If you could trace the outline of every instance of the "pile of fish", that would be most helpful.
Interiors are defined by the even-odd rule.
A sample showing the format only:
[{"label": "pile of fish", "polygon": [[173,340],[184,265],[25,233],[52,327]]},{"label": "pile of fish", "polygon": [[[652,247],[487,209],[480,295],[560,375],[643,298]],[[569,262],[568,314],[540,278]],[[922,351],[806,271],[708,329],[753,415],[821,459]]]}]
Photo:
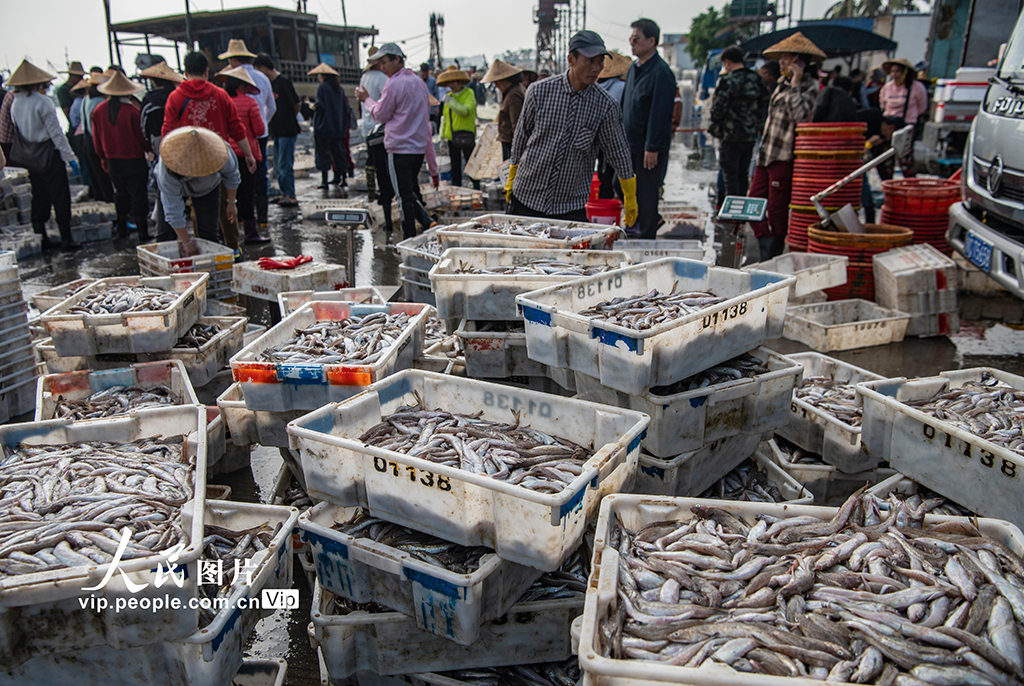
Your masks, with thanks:
[{"label": "pile of fish", "polygon": [[775,436],[775,441],[782,454],[783,459],[789,464],[814,465],[827,465],[819,454],[808,451],[778,436]]},{"label": "pile of fish", "polygon": [[854,385],[837,382],[828,377],[805,377],[801,386],[794,390],[794,397],[803,401],[853,427],[860,427],[862,420],[862,406],[858,403]]},{"label": "pile of fish", "polygon": [[432,236],[418,245],[416,249],[432,256],[440,257],[444,251],[441,244],[440,239],[435,236]]},{"label": "pile of fish", "polygon": [[305,510],[313,506],[313,502],[307,492],[293,476],[283,496],[283,504],[286,506],[295,507],[300,510]]},{"label": "pile of fish", "polygon": [[78,566],[92,566],[111,562],[121,540],[124,526],[133,533],[121,559],[128,560],[159,554],[179,542],[187,545],[189,538],[181,523],[180,507],[194,496],[194,467],[184,458],[182,436],[167,438],[150,438],[128,443],[93,442],[62,445],[34,445],[4,446],[0,475],[0,577]]},{"label": "pile of fish", "polygon": [[436,317],[428,317],[426,324],[424,340],[424,346],[428,347],[441,341],[448,338],[444,322]]},{"label": "pile of fish", "polygon": [[1024,455],[1024,435],[1021,430],[1024,425],[1024,390],[1017,390],[986,372],[980,381],[964,383],[960,388],[948,389],[927,400],[902,401],[908,405],[1009,450]]},{"label": "pile of fish", "polygon": [[769,480],[766,472],[760,470],[755,462],[748,458],[699,496],[701,498],[740,501],[776,503],[784,502],[784,498],[778,487]]},{"label": "pile of fish", "polygon": [[545,572],[516,602],[528,602],[577,597],[585,594],[589,573],[590,551],[582,544],[561,566],[558,570],[551,572]]},{"label": "pile of fish", "polygon": [[210,342],[221,330],[219,326],[215,324],[204,324],[196,323],[175,344],[175,348],[194,348],[198,350],[204,345]]},{"label": "pile of fish", "polygon": [[512,275],[571,276],[588,276],[607,271],[615,267],[608,265],[592,265],[578,264],[566,261],[550,259],[537,259],[525,264],[507,265],[502,265],[490,267],[480,267],[468,266],[461,262],[455,273],[462,274]]},{"label": "pile of fish", "polygon": [[563,662],[558,662],[502,667],[467,669],[439,673],[440,676],[479,686],[575,686],[582,676],[577,657],[573,657]]},{"label": "pile of fish", "polygon": [[631,532],[616,520],[608,543],[620,552],[617,603],[599,625],[600,651],[613,658],[669,663],[692,668],[715,664],[743,672],[844,682],[882,684],[973,684],[978,685],[1019,684],[1024,665],[1019,631],[1024,622],[1024,561],[1004,544],[982,535],[969,520],[924,524],[921,513],[892,498],[884,511],[879,500],[862,496],[863,489],[849,498],[829,521],[810,516],[742,518],[711,503],[690,508],[694,516],[686,521],[659,521]]},{"label": "pile of fish", "polygon": [[124,414],[132,410],[181,404],[181,397],[166,386],[159,385],[146,389],[134,386],[117,385],[97,392],[82,400],[69,400],[60,395],[55,405],[55,418],[62,419],[83,420],[110,417]]},{"label": "pile of fish", "polygon": [[[200,559],[211,561],[223,561],[219,570],[223,572],[218,583],[207,583],[205,579],[200,579],[199,587],[200,595],[211,600],[226,597],[238,586],[246,582],[245,562],[261,551],[267,550],[282,526],[279,521],[274,529],[266,523],[247,529],[237,531],[208,524],[204,526],[203,552]],[[200,628],[212,623],[216,613],[209,608],[200,607]],[[239,574],[235,575],[236,561]],[[253,578],[256,570],[251,570]]]},{"label": "pile of fish", "polygon": [[928,514],[967,517],[975,517],[975,513],[919,484],[916,487],[916,493],[910,495],[896,492],[891,493],[889,497],[898,499],[905,502],[908,509]]},{"label": "pile of fish", "polygon": [[766,364],[749,353],[745,353],[733,359],[710,368],[685,379],[670,385],[654,387],[650,389],[651,393],[657,395],[672,395],[692,391],[730,381],[753,377],[770,371]]},{"label": "pile of fish", "polygon": [[474,323],[475,327],[475,332],[480,333],[500,332],[501,333],[525,333],[525,325],[523,320],[513,320],[511,321],[499,320],[493,321],[479,321]]},{"label": "pile of fish", "polygon": [[67,310],[71,314],[114,314],[128,312],[160,311],[168,308],[180,297],[181,293],[143,286],[135,286],[124,284],[116,284],[87,294],[78,302]]},{"label": "pile of fish", "polygon": [[382,544],[405,552],[417,559],[459,574],[469,574],[477,570],[484,555],[493,554],[491,549],[479,546],[471,547],[462,546],[428,534],[417,532],[372,516],[361,509],[349,521],[342,523],[334,523],[332,529],[356,538],[368,538]]},{"label": "pile of fish", "polygon": [[552,231],[563,230],[574,227],[571,224],[567,226],[554,226],[547,222],[520,218],[494,223],[487,223],[477,221],[459,225],[456,230],[460,231],[494,233],[506,235],[525,236],[540,238],[552,238]]},{"label": "pile of fish", "polygon": [[370,364],[379,359],[395,342],[409,324],[411,318],[407,313],[391,314],[384,311],[360,315],[352,315],[346,319],[335,321],[326,320],[317,322],[303,329],[295,329],[295,335],[283,344],[259,353],[258,360],[279,363],[308,363],[331,364],[347,363]]},{"label": "pile of fish", "polygon": [[562,437],[552,436],[525,426],[521,428],[519,413],[513,412],[514,422],[507,424],[481,419],[482,412],[471,415],[455,414],[439,409],[427,410],[420,403],[414,406],[403,406],[364,433],[359,440],[366,445],[400,453],[500,480],[542,493],[558,493],[581,474],[583,465],[591,456],[591,451]]},{"label": "pile of fish", "polygon": [[642,331],[673,320],[681,318],[711,306],[724,302],[727,298],[717,296],[707,291],[697,291],[676,293],[676,283],[669,293],[661,293],[657,288],[644,295],[617,297],[611,300],[601,302],[578,313],[589,318],[608,321],[624,327]]}]

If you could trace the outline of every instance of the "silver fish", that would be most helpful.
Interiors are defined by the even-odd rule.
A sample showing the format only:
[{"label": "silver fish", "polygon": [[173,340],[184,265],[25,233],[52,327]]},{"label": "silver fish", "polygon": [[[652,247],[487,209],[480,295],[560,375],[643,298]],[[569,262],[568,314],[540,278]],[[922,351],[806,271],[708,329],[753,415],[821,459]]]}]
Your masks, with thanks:
[{"label": "silver fish", "polygon": [[642,331],[667,322],[683,317],[728,300],[707,291],[697,291],[681,293],[676,293],[677,283],[674,283],[670,293],[661,293],[657,288],[646,294],[613,298],[615,299],[600,302],[589,308],[582,310],[579,314],[588,318],[608,321],[629,328]]},{"label": "silver fish", "polygon": [[119,416],[133,410],[181,404],[181,397],[165,386],[159,385],[148,388],[132,387],[117,385],[97,392],[82,400],[71,400],[59,395],[55,404],[55,417],[61,419],[83,420]]},{"label": "silver fish", "polygon": [[766,364],[752,355],[746,353],[730,360],[693,375],[681,381],[665,386],[653,387],[649,390],[656,395],[671,395],[690,391],[744,378],[751,378],[769,371]]},{"label": "silver fish", "polygon": [[69,313],[92,314],[113,314],[127,312],[159,311],[166,309],[180,297],[180,293],[144,286],[135,286],[124,284],[117,284],[88,294],[68,310]]},{"label": "silver fish", "polygon": [[505,265],[499,265],[488,267],[473,267],[461,262],[455,273],[459,274],[516,275],[565,276],[589,276],[607,271],[616,267],[608,265],[588,265],[553,259],[535,259],[523,264]]},{"label": "silver fish", "polygon": [[296,329],[292,338],[282,344],[259,353],[258,359],[278,363],[342,364],[347,363],[370,364],[383,356],[388,348],[394,344],[410,323],[410,316],[404,312],[393,315],[384,311],[361,315],[354,315],[342,320],[329,320],[319,321],[303,329]]},{"label": "silver fish", "polygon": [[794,390],[794,397],[803,401],[833,416],[851,426],[860,427],[862,420],[862,408],[857,401],[854,385],[837,382],[827,377],[805,377],[801,386]]}]

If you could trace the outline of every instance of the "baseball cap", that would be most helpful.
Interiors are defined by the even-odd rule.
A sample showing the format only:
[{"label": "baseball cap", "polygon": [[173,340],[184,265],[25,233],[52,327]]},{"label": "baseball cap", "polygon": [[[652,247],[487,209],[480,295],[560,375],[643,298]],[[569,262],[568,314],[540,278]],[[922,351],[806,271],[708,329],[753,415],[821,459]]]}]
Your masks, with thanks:
[{"label": "baseball cap", "polygon": [[601,55],[607,55],[608,51],[603,40],[596,32],[588,30],[582,30],[573,35],[569,42],[568,48],[570,52],[576,51],[588,58],[592,58]]},{"label": "baseball cap", "polygon": [[390,42],[379,46],[378,50],[375,54],[368,58],[368,62],[375,62],[380,60],[386,55],[390,55],[400,57],[404,59],[406,56],[399,46],[396,43]]}]

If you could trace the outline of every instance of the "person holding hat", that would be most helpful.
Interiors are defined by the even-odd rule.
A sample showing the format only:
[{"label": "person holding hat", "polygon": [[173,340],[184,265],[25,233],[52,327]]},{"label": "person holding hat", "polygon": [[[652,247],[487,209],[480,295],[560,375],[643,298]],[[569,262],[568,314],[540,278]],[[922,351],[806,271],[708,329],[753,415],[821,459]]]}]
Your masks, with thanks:
[{"label": "person holding hat", "polygon": [[[921,116],[927,112],[928,104],[927,89],[917,77],[917,69],[905,58],[884,61],[882,68],[891,78],[879,89],[879,106],[884,116],[900,118],[907,123],[916,127]],[[900,159],[900,165],[905,177],[910,178],[916,176],[914,165],[913,146],[909,146],[906,155]]]},{"label": "person holding hat", "polygon": [[587,221],[586,206],[598,150],[602,150],[618,174],[624,197],[625,225],[632,226],[637,220],[636,182],[619,106],[608,93],[596,85],[608,52],[602,39],[593,31],[584,30],[573,35],[569,42],[568,71],[536,83],[527,90],[523,110],[516,129],[510,160],[509,176],[505,188],[510,214],[580,221]]},{"label": "person holding hat", "polygon": [[447,143],[451,165],[451,176],[452,186],[462,187],[462,171],[464,162],[468,161],[475,147],[476,117],[477,102],[474,92],[465,86],[471,81],[468,75],[453,65],[448,67],[437,79],[438,87],[445,86],[450,90],[444,95],[441,128],[441,136]]},{"label": "person holding hat", "polygon": [[800,32],[796,32],[764,51],[764,58],[778,60],[782,76],[769,101],[768,114],[757,156],[749,196],[767,198],[767,217],[765,221],[750,224],[759,242],[760,262],[780,255],[785,248],[792,183],[796,125],[810,120],[819,93],[819,83],[814,76],[817,72],[817,64],[826,58],[825,54]]},{"label": "person holding hat", "polygon": [[73,87],[79,83],[86,74],[86,73],[80,61],[72,61],[67,71],[68,76],[67,80],[56,89],[55,93],[58,103],[66,118],[70,119],[70,111],[74,98],[71,91]]},{"label": "person holding hat", "polygon": [[333,165],[334,177],[330,184],[346,186],[346,177],[348,170],[348,156],[345,148],[346,136],[352,116],[351,109],[340,83],[339,73],[326,63],[322,63],[308,73],[319,77],[320,83],[317,90],[313,121],[316,168],[321,171],[322,183],[318,188],[325,190],[329,188],[328,177]]},{"label": "person holding hat", "polygon": [[92,114],[92,130],[93,146],[102,167],[110,176],[114,188],[117,220],[117,239],[128,237],[128,216],[131,215],[138,229],[140,242],[148,240],[148,183],[149,169],[145,156],[152,148],[142,129],[140,105],[133,95],[143,90],[142,86],[131,81],[121,73],[116,73],[113,77],[98,87],[99,92],[107,97],[106,101],[98,105]]},{"label": "person holding hat", "polygon": [[[365,174],[368,198],[371,202],[377,200],[377,189],[378,155],[374,155],[374,150],[369,141],[372,132],[380,124],[369,114],[366,102],[360,103],[362,117],[360,124],[364,139],[367,143],[369,153],[365,169]],[[368,60],[367,65],[361,77],[359,86],[368,92],[370,100],[379,100],[388,78],[381,70],[380,62],[370,61],[378,51],[377,46],[370,46],[368,53]]]},{"label": "person holding hat", "polygon": [[[258,89],[246,70],[240,67],[222,69],[216,76],[232,100],[241,121],[246,130],[246,138],[259,163],[261,153],[257,139],[264,131],[262,118],[257,103],[248,95]],[[242,223],[244,230],[245,244],[264,243],[271,241],[258,233],[255,194],[256,176],[246,168],[239,168],[240,182],[236,192],[238,220]],[[225,214],[226,207],[222,207],[221,225],[229,228],[225,232],[225,243],[233,249],[238,247],[238,224],[231,222]],[[242,152],[237,143],[232,143],[231,147],[237,158]]]},{"label": "person holding hat", "polygon": [[526,91],[522,81],[522,70],[503,61],[496,59],[482,79],[482,83],[493,83],[501,93],[501,102],[497,118],[498,138],[502,148],[502,161],[507,160],[510,156],[515,131],[525,99]]},{"label": "person holding hat", "polygon": [[294,156],[296,141],[301,129],[297,119],[300,109],[300,100],[291,80],[279,72],[269,54],[261,52],[253,62],[253,66],[268,78],[271,84],[278,108],[268,124],[269,134],[274,143],[274,160],[277,180],[281,196],[276,202],[280,207],[297,207],[298,203],[295,190],[294,173]]},{"label": "person holding hat", "polygon": [[720,56],[722,67],[725,72],[719,79],[714,91],[710,113],[709,134],[720,140],[719,154],[724,183],[724,195],[746,196],[749,185],[749,170],[755,142],[765,122],[770,95],[761,77],[745,65],[743,50],[736,45],[725,49]]},{"label": "person holding hat", "polygon": [[161,141],[161,133],[167,99],[177,86],[184,81],[184,78],[172,70],[164,60],[141,71],[139,75],[149,80],[151,84],[151,88],[142,99],[141,122],[144,134],[149,141],[154,153],[158,152]]},{"label": "person holding hat", "polygon": [[163,137],[156,174],[160,205],[157,215],[157,240],[161,242],[177,239],[185,255],[192,256],[200,253],[197,244],[189,235],[186,226],[185,198],[190,198],[195,219],[195,233],[200,238],[219,244],[221,235],[219,223],[220,198],[222,185],[227,196],[227,213],[232,221],[237,222],[236,192],[241,180],[237,159],[226,141],[213,131],[201,127],[183,126],[170,131]]}]

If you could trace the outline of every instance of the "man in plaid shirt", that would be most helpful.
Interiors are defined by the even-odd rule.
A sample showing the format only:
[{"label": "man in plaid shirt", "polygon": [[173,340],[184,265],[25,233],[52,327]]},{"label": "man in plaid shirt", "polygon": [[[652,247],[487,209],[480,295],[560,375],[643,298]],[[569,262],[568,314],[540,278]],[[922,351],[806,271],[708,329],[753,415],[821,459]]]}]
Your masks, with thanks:
[{"label": "man in plaid shirt", "polygon": [[528,90],[514,136],[510,159],[511,164],[505,190],[510,214],[576,221],[587,221],[585,207],[599,147],[617,172],[624,195],[624,224],[631,227],[637,220],[636,181],[619,105],[605,90],[595,85],[608,53],[603,41],[596,32],[584,30],[575,34],[569,41],[569,71],[532,84]]}]

